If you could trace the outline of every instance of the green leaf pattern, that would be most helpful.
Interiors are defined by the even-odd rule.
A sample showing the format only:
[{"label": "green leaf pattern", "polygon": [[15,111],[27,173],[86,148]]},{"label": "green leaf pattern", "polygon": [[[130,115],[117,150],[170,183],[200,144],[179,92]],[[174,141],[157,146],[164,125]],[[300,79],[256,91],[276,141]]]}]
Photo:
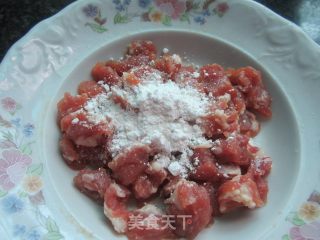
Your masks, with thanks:
[{"label": "green leaf pattern", "polygon": [[48,231],[49,232],[58,232],[59,230],[59,229],[57,225],[54,220],[50,217],[48,217],[46,223],[46,228]]},{"label": "green leaf pattern", "polygon": [[300,218],[300,217],[297,212],[292,212],[287,216],[286,220],[290,222],[294,225],[297,226],[301,226],[305,224],[304,220]]},{"label": "green leaf pattern", "polygon": [[129,21],[129,19],[127,15],[121,15],[119,12],[115,15],[114,20],[114,24],[121,24],[128,23]]},{"label": "green leaf pattern", "polygon": [[62,236],[60,232],[48,232],[44,237],[43,239],[46,240],[59,240],[64,238],[63,235]]},{"label": "green leaf pattern", "polygon": [[28,194],[26,192],[22,191],[17,195],[21,198],[24,198],[28,196]]},{"label": "green leaf pattern", "polygon": [[8,192],[0,189],[0,198],[1,198],[7,195]]},{"label": "green leaf pattern", "polygon": [[170,26],[171,26],[172,22],[172,21],[171,17],[170,17],[166,15],[165,15],[162,20],[163,25]]},{"label": "green leaf pattern", "polygon": [[32,154],[32,150],[31,145],[33,143],[28,143],[21,145],[19,148],[20,151],[21,149],[21,152],[27,155],[31,155]]},{"label": "green leaf pattern", "polygon": [[42,174],[43,170],[43,164],[41,163],[37,164],[34,164],[30,166],[27,170],[27,174],[30,175],[36,175],[40,176]]},{"label": "green leaf pattern", "polygon": [[291,239],[288,234],[286,234],[282,236],[281,240],[291,240]]},{"label": "green leaf pattern", "polygon": [[106,30],[108,29],[103,26],[96,23],[92,23],[88,22],[87,24],[86,22],[86,26],[88,26],[94,31],[98,33],[102,33],[108,31]]},{"label": "green leaf pattern", "polygon": [[191,23],[189,14],[187,13],[183,13],[180,17],[180,21],[184,22],[188,22],[190,24]]}]

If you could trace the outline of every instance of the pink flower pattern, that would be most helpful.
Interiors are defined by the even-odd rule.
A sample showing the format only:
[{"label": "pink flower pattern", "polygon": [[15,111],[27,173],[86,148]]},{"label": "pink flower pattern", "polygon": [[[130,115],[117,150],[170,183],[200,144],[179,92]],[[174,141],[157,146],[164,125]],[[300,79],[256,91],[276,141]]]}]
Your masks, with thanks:
[{"label": "pink flower pattern", "polygon": [[0,142],[0,148],[5,149],[12,148],[16,148],[16,145],[12,142],[8,140],[3,140],[5,141]]},{"label": "pink flower pattern", "polygon": [[289,216],[287,217],[287,221],[291,222],[294,226],[291,227],[288,233],[283,236],[282,239],[291,240],[320,240],[320,219],[319,215],[320,203],[320,195],[318,191],[313,191],[310,195],[307,201],[300,206],[299,210],[295,212],[291,212]]},{"label": "pink flower pattern", "polygon": [[316,191],[312,192],[312,193],[308,199],[308,201],[315,202],[319,204],[320,204],[320,193],[317,191]]},{"label": "pink flower pattern", "polygon": [[33,195],[29,195],[29,199],[32,204],[35,205],[41,205],[45,204],[45,201],[42,191],[39,191],[37,194]]},{"label": "pink flower pattern", "polygon": [[315,221],[308,224],[303,225],[299,227],[297,226],[290,229],[289,235],[292,240],[320,240],[320,223],[319,221]]},{"label": "pink flower pattern", "polygon": [[32,160],[28,155],[23,154],[18,150],[6,150],[2,152],[2,157],[0,160],[0,185],[2,189],[8,191],[16,186],[22,179],[25,174],[27,167],[31,164]]},{"label": "pink flower pattern", "polygon": [[162,12],[169,16],[173,19],[178,19],[182,13],[183,14],[186,10],[186,4],[184,1],[176,0],[156,0],[155,2],[157,6],[161,11]]},{"label": "pink flower pattern", "polygon": [[229,5],[226,3],[219,3],[215,9],[215,10],[218,14],[222,14],[226,13],[229,9]]},{"label": "pink flower pattern", "polygon": [[15,111],[17,107],[17,103],[14,99],[10,97],[6,97],[1,100],[2,107],[7,111],[11,113],[15,112]]}]

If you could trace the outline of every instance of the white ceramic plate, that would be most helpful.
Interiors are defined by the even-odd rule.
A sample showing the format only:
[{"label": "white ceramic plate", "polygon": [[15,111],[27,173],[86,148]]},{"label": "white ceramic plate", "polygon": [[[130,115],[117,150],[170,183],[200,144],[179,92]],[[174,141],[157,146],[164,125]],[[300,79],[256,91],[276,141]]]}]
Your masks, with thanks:
[{"label": "white ceramic plate", "polygon": [[12,47],[1,64],[0,73],[0,88],[1,92],[0,107],[0,149],[0,239],[25,239],[29,240],[46,239],[108,239],[125,238],[116,235],[107,224],[100,207],[74,189],[72,182],[73,173],[61,160],[57,144],[59,133],[55,123],[56,103],[65,91],[74,92],[78,83],[88,78],[91,67],[96,61],[121,56],[127,43],[136,38],[153,40],[160,49],[167,47],[173,52],[188,56],[191,61],[200,64],[215,62],[228,67],[251,65],[261,70],[266,84],[273,98],[273,119],[263,123],[261,132],[255,140],[274,160],[273,172],[269,178],[270,190],[268,204],[263,208],[218,219],[213,226],[201,232],[197,239],[219,239],[223,240],[244,239],[320,240],[320,130],[319,126],[320,114],[319,108],[320,96],[320,48],[297,27],[257,3],[250,1],[194,1],[172,0],[107,1],[99,0],[82,1],[72,4],[55,16],[37,25],[23,38]]}]

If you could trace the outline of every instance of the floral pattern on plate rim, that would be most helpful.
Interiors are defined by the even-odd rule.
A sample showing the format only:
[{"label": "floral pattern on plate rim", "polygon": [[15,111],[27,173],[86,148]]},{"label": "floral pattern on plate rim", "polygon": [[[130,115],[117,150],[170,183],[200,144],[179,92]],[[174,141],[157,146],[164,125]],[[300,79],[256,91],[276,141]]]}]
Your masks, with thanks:
[{"label": "floral pattern on plate rim", "polygon": [[113,3],[117,12],[113,19],[115,24],[127,23],[131,21],[135,17],[140,17],[141,21],[148,22],[157,22],[167,26],[171,26],[173,21],[178,21],[191,23],[193,21],[201,25],[205,24],[207,22],[207,18],[214,15],[221,17],[229,10],[229,5],[225,2],[218,2],[214,0],[199,1],[191,0],[186,1],[182,0],[139,0],[138,3],[141,12],[132,14],[128,10],[131,0],[113,0]]},{"label": "floral pattern on plate rim", "polygon": [[[216,15],[222,17],[230,8],[227,2],[218,2],[214,0],[199,1],[191,0],[186,1],[182,0],[138,0],[139,11],[134,13],[128,10],[131,5],[131,0],[112,0],[116,13],[113,18],[113,24],[123,24],[131,22],[135,18],[139,18],[144,22],[150,22],[161,23],[167,26],[171,26],[173,21],[177,21],[191,23],[192,21],[203,26],[207,21],[208,17]],[[106,17],[103,18],[101,14],[101,8],[90,3],[82,9],[87,18],[92,19],[84,24],[89,27],[94,31],[100,33],[106,32],[107,28],[104,26],[107,21]]]},{"label": "floral pattern on plate rim", "polygon": [[100,33],[106,32],[108,30],[104,25],[106,24],[107,20],[107,18],[106,17],[102,17],[100,8],[92,4],[89,4],[82,9],[82,10],[86,17],[90,19],[90,21],[85,22],[85,26],[89,26],[93,31]]},{"label": "floral pattern on plate rim", "polygon": [[[32,158],[32,146],[35,142],[32,138],[34,134],[35,128],[32,123],[25,122],[16,113],[23,107],[16,100],[11,97],[4,97],[1,100],[0,130],[1,134],[0,145],[1,152],[0,161],[0,211],[4,216],[11,217],[17,220],[9,231],[16,239],[37,240],[43,239],[58,240],[64,238],[53,218],[44,214],[43,208],[45,208],[45,199],[43,195],[43,180],[41,176],[43,172],[43,163],[35,163]],[[28,215],[33,215],[37,221],[37,225],[30,225],[25,221],[18,221]]]},{"label": "floral pattern on plate rim", "polygon": [[297,211],[292,212],[287,216],[286,221],[290,222],[293,226],[290,228],[289,233],[284,235],[281,240],[320,240],[320,194],[318,191],[314,191],[309,197],[306,202],[303,203]]}]

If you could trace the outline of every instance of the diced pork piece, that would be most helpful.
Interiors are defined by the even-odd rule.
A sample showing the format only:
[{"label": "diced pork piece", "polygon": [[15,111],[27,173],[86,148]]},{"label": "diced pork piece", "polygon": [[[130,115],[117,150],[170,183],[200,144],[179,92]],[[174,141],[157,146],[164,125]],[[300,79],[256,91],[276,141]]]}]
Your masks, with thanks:
[{"label": "diced pork piece", "polygon": [[227,180],[229,180],[235,177],[236,176],[241,175],[241,170],[240,166],[233,164],[218,164],[217,162],[217,166],[219,175],[219,179],[223,182]]},{"label": "diced pork piece", "polygon": [[71,140],[64,135],[60,142],[60,149],[62,153],[63,158],[68,165],[73,169],[82,169],[87,165],[91,167],[96,169],[100,167],[106,167],[108,162],[110,161],[110,156],[106,146],[100,145],[96,147],[90,147],[78,146],[74,144]]},{"label": "diced pork piece", "polygon": [[57,105],[58,111],[58,115],[57,119],[59,124],[60,124],[60,120],[65,116],[80,109],[80,108],[84,106],[84,105],[87,101],[89,99],[87,94],[85,94],[73,96],[69,93],[65,93],[63,98],[59,101]]},{"label": "diced pork piece", "polygon": [[246,207],[252,209],[259,207],[263,207],[264,203],[260,196],[260,194],[257,185],[250,176],[246,175],[240,175],[242,176],[237,176],[232,179],[227,181],[220,186],[218,190],[218,195],[219,209],[221,213],[226,213],[240,207]]},{"label": "diced pork piece", "polygon": [[161,192],[161,196],[165,198],[169,198],[171,195],[175,190],[177,186],[177,185],[181,180],[182,179],[178,176],[173,176],[169,175],[166,180],[166,184],[163,187]]},{"label": "diced pork piece", "polygon": [[129,240],[144,240],[165,239],[174,239],[175,237],[171,228],[167,224],[164,217],[164,213],[158,208],[150,204],[145,205],[145,206],[130,213],[129,218],[128,226],[128,230],[126,234]]},{"label": "diced pork piece", "polygon": [[154,183],[154,185],[158,186],[163,183],[165,179],[166,179],[168,174],[166,169],[164,168],[162,168],[151,163],[145,171],[145,172],[153,183]]},{"label": "diced pork piece", "polygon": [[194,182],[185,180],[180,180],[170,198],[165,201],[167,205],[167,213],[175,216],[174,226],[175,228],[175,233],[180,237],[187,237],[188,239],[192,239],[196,237],[199,232],[206,227],[212,220],[212,209],[211,202],[209,194],[205,188],[201,186]]},{"label": "diced pork piece", "polygon": [[106,217],[110,220],[116,232],[121,233],[123,233],[127,231],[127,227],[129,219],[129,214],[131,213],[127,210],[127,206],[126,206],[130,193],[126,188],[114,182],[108,186],[105,192],[104,199],[104,213]]},{"label": "diced pork piece", "polygon": [[96,169],[102,167],[107,167],[107,163],[111,160],[111,157],[106,145],[107,144],[102,144],[104,145],[99,145],[95,147],[93,147],[77,146],[77,150],[79,154],[80,159],[86,162],[89,167]]},{"label": "diced pork piece", "polygon": [[238,131],[239,127],[238,121],[239,117],[239,114],[230,94],[226,92],[225,94],[214,98],[209,110],[208,115],[204,116],[201,122],[203,130],[207,136],[207,137],[212,138],[216,138],[222,135],[226,136],[230,135],[233,131]]},{"label": "diced pork piece", "polygon": [[190,66],[181,66],[181,67],[177,73],[176,72],[174,81],[180,85],[182,86],[186,86],[188,85],[196,87],[196,88],[201,85],[198,84],[198,79],[200,76],[199,72],[196,71],[194,67]]},{"label": "diced pork piece", "polygon": [[86,94],[90,97],[93,97],[105,91],[104,88],[95,81],[91,80],[87,80],[89,81],[84,81],[79,84],[78,89],[78,94],[83,95],[81,94]]},{"label": "diced pork piece", "polygon": [[124,152],[120,154],[111,161],[108,165],[111,169],[113,173],[113,177],[119,181],[123,185],[127,186],[135,182],[138,178],[145,171],[148,166],[148,162],[149,158],[150,148],[147,146],[140,145],[142,146],[135,146]]},{"label": "diced pork piece", "polygon": [[110,86],[117,85],[120,83],[120,77],[116,71],[110,67],[105,65],[105,63],[99,62],[92,68],[91,74],[93,78],[96,82],[102,81]]},{"label": "diced pork piece", "polygon": [[59,143],[60,150],[62,154],[62,156],[67,165],[71,168],[75,170],[83,169],[86,165],[86,162],[81,159],[77,151],[76,147],[72,141],[65,136],[63,136]]},{"label": "diced pork piece", "polygon": [[85,194],[92,199],[100,203],[103,203],[104,195],[106,190],[109,186],[111,184],[111,180],[105,169],[101,168],[100,169],[94,170],[87,170],[89,169],[81,170],[74,178],[74,183],[75,185],[80,191],[81,192]]},{"label": "diced pork piece", "polygon": [[232,89],[232,85],[226,74],[224,70],[220,65],[216,64],[210,64],[212,65],[208,65],[201,67],[199,71],[200,73],[199,81],[202,85],[202,90],[207,94],[211,94],[216,97],[219,96],[223,95]]},{"label": "diced pork piece", "polygon": [[237,69],[228,69],[227,74],[232,84],[238,88],[244,94],[247,106],[247,108],[258,112],[263,116],[268,117],[272,117],[271,105],[271,101],[272,103],[271,97],[263,85],[262,80],[261,73],[255,69],[251,67],[245,67]]},{"label": "diced pork piece", "polygon": [[123,82],[125,86],[136,86],[140,84],[141,80],[141,79],[138,78],[135,74],[131,73],[129,73],[125,72],[124,74],[123,72]]},{"label": "diced pork piece", "polygon": [[176,78],[176,75],[179,71],[182,65],[181,59],[178,55],[174,54],[172,55],[165,55],[155,60],[155,68],[164,73],[168,74],[169,78],[170,79],[172,80]]},{"label": "diced pork piece", "polygon": [[[163,83],[165,79],[166,75],[166,74],[152,67],[147,65],[148,66],[140,66],[132,68],[128,73],[130,75],[128,76],[133,75],[135,79],[136,79],[140,82],[145,83],[151,82],[158,83]],[[126,82],[125,79],[124,82]]]},{"label": "diced pork piece", "polygon": [[239,90],[244,93],[248,93],[254,86],[261,86],[262,84],[262,80],[261,73],[252,67],[241,67],[243,68],[233,69],[229,69],[226,71],[229,78],[232,84],[238,87]]},{"label": "diced pork piece", "polygon": [[[208,182],[206,182],[201,185],[206,189],[206,190],[208,193],[210,198],[210,202],[213,210],[212,211],[212,217],[216,217],[221,215],[220,211],[219,210],[219,205],[217,199],[217,188],[215,184]],[[212,218],[212,223],[214,220],[214,218]]]},{"label": "diced pork piece", "polygon": [[155,186],[152,182],[147,175],[142,175],[138,177],[133,186],[133,192],[135,196],[136,199],[146,199],[150,197],[152,195],[157,192],[158,188],[158,186]]},{"label": "diced pork piece", "polygon": [[190,177],[193,180],[198,181],[209,182],[213,182],[217,180],[218,176],[219,175],[214,156],[209,148],[204,148],[198,147],[193,150],[193,156],[191,157],[193,165],[194,165],[194,170],[191,172]]},{"label": "diced pork piece", "polygon": [[264,177],[268,176],[271,170],[272,166],[272,160],[270,157],[264,156],[256,156],[251,162],[250,166],[248,170],[248,174],[252,175],[254,177]]},{"label": "diced pork piece", "polygon": [[249,166],[250,163],[253,158],[252,154],[251,153],[248,149],[248,145],[249,138],[246,136],[236,133],[232,133],[228,138],[224,139],[219,139],[214,142],[212,150],[214,154],[220,162],[225,163],[231,163],[243,166]]},{"label": "diced pork piece", "polygon": [[[116,60],[110,60],[105,62],[104,65],[107,67],[109,67],[121,77],[123,74],[128,72],[133,68],[137,67],[150,65],[150,62],[151,60],[149,56],[141,55],[129,55],[125,57],[127,58],[118,61]],[[121,82],[120,80],[119,84]]]},{"label": "diced pork piece", "polygon": [[216,110],[215,112],[208,115],[202,118],[202,126],[203,130],[207,137],[212,138],[214,139],[223,135],[227,136],[238,129],[238,116],[236,113],[232,112],[226,112],[223,110]]},{"label": "diced pork piece", "polygon": [[246,94],[246,100],[247,108],[255,111],[259,113],[263,116],[269,118],[271,118],[272,114],[271,107],[272,100],[270,94],[262,87],[255,87]]},{"label": "diced pork piece", "polygon": [[251,163],[247,174],[252,177],[255,182],[256,182],[260,196],[264,203],[266,203],[267,199],[268,189],[268,184],[266,178],[270,173],[272,166],[272,160],[270,157],[262,156],[257,156]]},{"label": "diced pork piece", "polygon": [[138,199],[146,199],[150,197],[158,191],[159,186],[163,183],[167,176],[168,175],[166,170],[164,169],[158,169],[154,167],[150,164],[147,169],[145,171],[143,175],[139,176],[139,177],[133,186],[133,192],[137,200]]},{"label": "diced pork piece", "polygon": [[268,193],[269,189],[267,180],[264,178],[258,177],[257,179],[257,176],[254,180],[257,186],[260,197],[264,204],[266,204],[267,200]]},{"label": "diced pork piece", "polygon": [[155,59],[157,52],[157,50],[153,42],[151,41],[140,40],[136,40],[136,41],[131,42],[128,47],[127,54],[133,56],[138,56],[140,55],[147,56],[151,59]]},{"label": "diced pork piece", "polygon": [[207,137],[214,139],[222,135],[226,136],[230,135],[233,131],[238,131],[240,127],[239,124],[239,114],[242,114],[245,110],[245,103],[241,93],[232,87],[232,88],[222,95],[217,96],[215,97],[211,97],[211,103],[210,108],[208,114],[202,118],[202,127]]},{"label": "diced pork piece", "polygon": [[230,103],[232,103],[232,108],[236,110],[237,111],[239,115],[243,114],[246,109],[246,104],[243,93],[238,90],[237,88],[233,87],[233,88],[229,90],[227,94],[231,95],[230,96]]},{"label": "diced pork piece", "polygon": [[126,72],[130,69],[126,63],[124,61],[120,60],[119,61],[115,60],[109,60],[105,62],[105,66],[111,67],[114,71],[116,71],[119,76],[122,76],[124,72]]},{"label": "diced pork piece", "polygon": [[61,124],[61,131],[65,133],[66,136],[70,139],[77,145],[89,147],[95,147],[102,144],[106,142],[107,137],[111,135],[113,131],[111,127],[107,122],[103,122],[96,124],[92,123],[88,120],[86,115],[82,113],[76,115],[70,114],[61,119],[60,126]]},{"label": "diced pork piece", "polygon": [[246,135],[250,137],[252,137],[256,136],[259,132],[260,128],[260,124],[256,119],[255,115],[252,113],[248,111],[245,111],[244,113],[239,116],[239,119],[240,133]]},{"label": "diced pork piece", "polygon": [[140,55],[136,56],[128,56],[123,60],[122,60],[126,67],[127,71],[128,71],[133,68],[136,67],[148,65],[150,65],[150,58],[147,56],[143,55]]}]

